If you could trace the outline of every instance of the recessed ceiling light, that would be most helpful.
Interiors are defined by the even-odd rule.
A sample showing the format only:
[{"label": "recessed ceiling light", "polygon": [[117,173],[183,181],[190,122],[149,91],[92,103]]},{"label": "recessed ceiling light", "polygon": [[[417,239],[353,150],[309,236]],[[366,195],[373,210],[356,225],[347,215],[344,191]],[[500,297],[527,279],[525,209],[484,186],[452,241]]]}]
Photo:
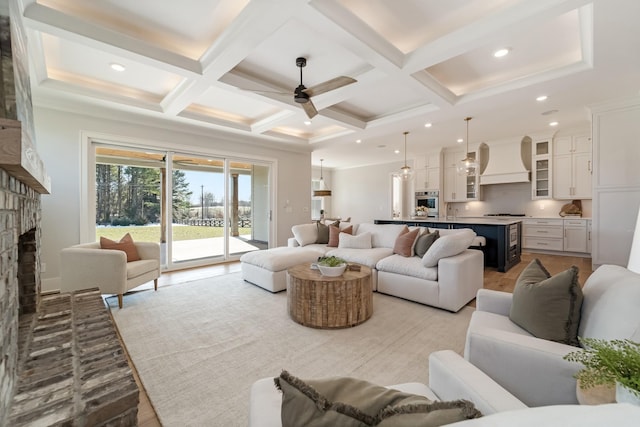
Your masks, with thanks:
[{"label": "recessed ceiling light", "polygon": [[394,151],[395,154],[399,154],[400,152],[401,151],[397,149],[395,150]]},{"label": "recessed ceiling light", "polygon": [[559,123],[557,121],[553,121],[549,123],[550,124],[548,125],[553,127],[558,125]]},{"label": "recessed ceiling light", "polygon": [[541,95],[536,98],[536,101],[541,102],[547,100],[547,95]]},{"label": "recessed ceiling light", "polygon": [[361,139],[357,139],[355,142],[358,144],[359,144],[363,141]]},{"label": "recessed ceiling light", "polygon": [[462,138],[458,138],[460,139],[457,139],[457,143],[462,143],[464,140]]},{"label": "recessed ceiling light", "polygon": [[424,127],[428,128],[432,127],[432,123],[425,123]]},{"label": "recessed ceiling light", "polygon": [[117,63],[111,63],[110,66],[112,70],[120,72],[124,71],[126,69],[124,65]]},{"label": "recessed ceiling light", "polygon": [[503,57],[509,54],[510,53],[510,49],[508,48],[503,48],[495,51],[493,54],[494,57],[499,58]]},{"label": "recessed ceiling light", "polygon": [[305,122],[304,120],[304,124],[308,126],[311,125],[312,122],[310,120],[306,120]]}]

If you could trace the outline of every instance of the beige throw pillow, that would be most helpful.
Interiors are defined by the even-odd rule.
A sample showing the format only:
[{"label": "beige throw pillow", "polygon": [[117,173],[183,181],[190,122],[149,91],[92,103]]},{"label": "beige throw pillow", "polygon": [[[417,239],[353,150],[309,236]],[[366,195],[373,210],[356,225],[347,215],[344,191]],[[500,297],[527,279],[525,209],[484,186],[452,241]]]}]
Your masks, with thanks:
[{"label": "beige throw pillow", "polygon": [[458,232],[439,237],[426,252],[422,259],[423,266],[428,267],[435,267],[440,259],[456,255],[467,249],[472,242],[476,235],[474,231],[470,229],[462,229]]},{"label": "beige throw pillow", "polygon": [[521,273],[516,282],[509,317],[513,322],[538,338],[559,342],[576,346],[580,345],[577,338],[583,295],[578,280],[578,268],[573,266],[567,270],[552,276],[544,267],[538,259],[534,259]]}]

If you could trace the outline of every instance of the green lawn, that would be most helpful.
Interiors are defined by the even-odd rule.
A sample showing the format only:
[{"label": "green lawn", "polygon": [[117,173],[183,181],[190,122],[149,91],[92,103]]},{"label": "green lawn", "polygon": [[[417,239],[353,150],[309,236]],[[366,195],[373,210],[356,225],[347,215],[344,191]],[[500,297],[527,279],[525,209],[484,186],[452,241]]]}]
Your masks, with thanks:
[{"label": "green lawn", "polygon": [[[116,241],[121,239],[126,233],[130,233],[134,241],[147,241],[160,242],[160,225],[154,226],[124,226],[102,227],[96,227],[96,235],[97,241],[102,236]],[[215,237],[222,237],[224,229],[219,227],[193,226],[177,225],[173,227],[173,241],[192,240]],[[239,228],[239,234],[251,234],[251,228]]]}]

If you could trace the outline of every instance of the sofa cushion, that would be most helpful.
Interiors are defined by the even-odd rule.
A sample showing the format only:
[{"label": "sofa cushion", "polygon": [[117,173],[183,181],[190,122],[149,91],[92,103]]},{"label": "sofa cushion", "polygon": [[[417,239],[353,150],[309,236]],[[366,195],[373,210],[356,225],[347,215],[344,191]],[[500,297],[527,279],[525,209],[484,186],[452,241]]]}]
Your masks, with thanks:
[{"label": "sofa cushion", "polygon": [[415,255],[421,258],[424,256],[427,251],[432,245],[439,237],[439,230],[435,230],[431,232],[424,233],[418,237],[415,246]]},{"label": "sofa cushion", "polygon": [[381,248],[362,249],[340,248],[332,249],[327,251],[326,255],[339,257],[344,259],[348,262],[361,264],[373,269],[380,260],[393,254],[393,249],[383,247]]},{"label": "sofa cushion", "polygon": [[343,427],[358,426],[438,426],[482,416],[469,401],[434,402],[421,395],[412,394],[380,386],[356,378],[341,377],[304,381],[283,371],[280,377],[274,379],[276,385],[283,393],[281,412],[282,426],[339,426]]},{"label": "sofa cushion", "polygon": [[100,245],[101,249],[112,250],[119,250],[125,252],[127,258],[127,262],[137,261],[141,259],[138,253],[134,242],[132,238],[128,232],[117,242],[112,240],[101,236],[100,239]]},{"label": "sofa cushion", "polygon": [[432,267],[428,268],[423,266],[421,258],[415,257],[406,257],[397,254],[381,259],[376,265],[376,270],[424,279],[424,280],[437,281],[438,277],[438,271],[437,267]]},{"label": "sofa cushion", "polygon": [[430,247],[422,258],[422,262],[425,267],[435,267],[440,259],[456,255],[467,249],[477,234],[471,229],[461,229],[461,231],[457,233],[453,233],[448,235],[439,237]]},{"label": "sofa cushion", "polygon": [[367,232],[368,233],[363,233],[356,236],[347,233],[341,232],[339,236],[338,248],[367,249],[371,249],[371,234]]},{"label": "sofa cushion", "polygon": [[305,246],[311,244],[316,243],[318,236],[318,232],[317,225],[313,223],[308,224],[304,224],[294,225],[292,228],[292,232],[295,238],[300,246]]},{"label": "sofa cushion", "polygon": [[514,323],[531,333],[535,337],[577,346],[578,342],[577,335],[583,296],[578,280],[578,268],[573,266],[567,270],[552,276],[544,267],[538,259],[534,259],[521,273],[516,282],[509,317]]},{"label": "sofa cushion", "polygon": [[404,224],[379,224],[363,223],[358,226],[356,234],[361,234],[365,232],[370,232],[372,236],[372,247],[376,248],[379,247],[384,247],[393,249],[396,239],[402,231],[409,228]]},{"label": "sofa cushion", "polygon": [[339,227],[333,225],[329,225],[329,240],[327,244],[328,247],[338,247],[339,243],[339,237],[341,233],[352,234],[353,226],[350,226],[344,229],[340,229]]},{"label": "sofa cushion", "polygon": [[240,259],[241,262],[251,264],[264,269],[275,272],[284,270],[295,265],[307,262],[314,262],[319,257],[324,255],[323,247],[319,246],[308,246],[303,248],[299,247],[279,247],[266,250],[248,252],[242,255]]},{"label": "sofa cushion", "polygon": [[414,248],[418,237],[421,230],[417,228],[411,231],[407,228],[406,232],[402,232],[396,239],[393,249],[394,254],[401,255],[407,257],[413,256],[414,252]]}]

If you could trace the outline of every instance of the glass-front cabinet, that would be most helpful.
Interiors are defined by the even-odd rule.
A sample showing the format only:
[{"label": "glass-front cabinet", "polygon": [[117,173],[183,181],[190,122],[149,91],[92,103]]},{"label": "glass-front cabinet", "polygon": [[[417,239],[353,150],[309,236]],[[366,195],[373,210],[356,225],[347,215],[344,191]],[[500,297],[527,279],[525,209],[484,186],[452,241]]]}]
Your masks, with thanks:
[{"label": "glass-front cabinet", "polygon": [[532,199],[544,199],[551,198],[552,194],[552,147],[551,148],[552,140],[550,136],[547,138],[535,139],[532,144],[532,156],[533,160],[532,177]]}]

